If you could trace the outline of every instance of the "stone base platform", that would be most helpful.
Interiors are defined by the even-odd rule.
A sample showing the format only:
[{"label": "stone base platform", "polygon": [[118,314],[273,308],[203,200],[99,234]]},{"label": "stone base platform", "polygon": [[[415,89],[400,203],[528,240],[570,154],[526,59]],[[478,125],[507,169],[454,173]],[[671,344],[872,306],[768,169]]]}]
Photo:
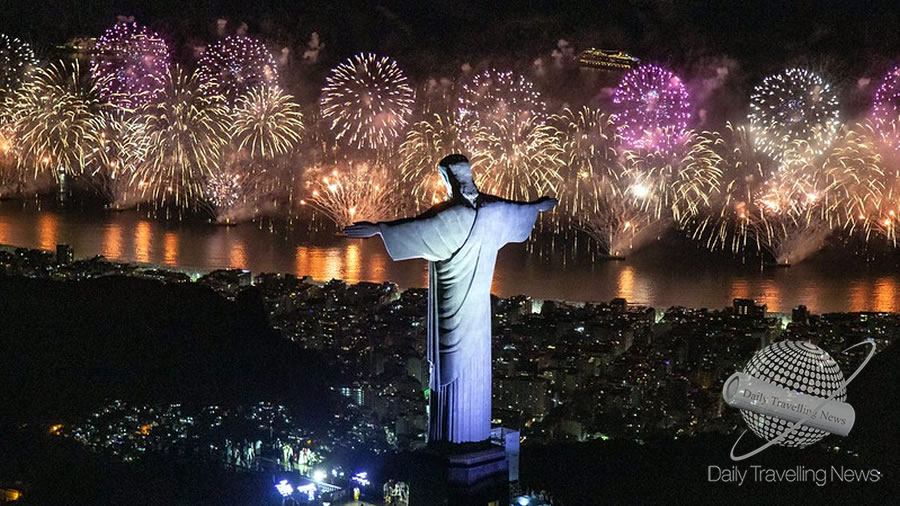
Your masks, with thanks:
[{"label": "stone base platform", "polygon": [[410,505],[507,506],[509,499],[508,464],[503,447],[485,443],[474,445],[450,445],[438,448],[433,447],[414,454],[410,460]]}]

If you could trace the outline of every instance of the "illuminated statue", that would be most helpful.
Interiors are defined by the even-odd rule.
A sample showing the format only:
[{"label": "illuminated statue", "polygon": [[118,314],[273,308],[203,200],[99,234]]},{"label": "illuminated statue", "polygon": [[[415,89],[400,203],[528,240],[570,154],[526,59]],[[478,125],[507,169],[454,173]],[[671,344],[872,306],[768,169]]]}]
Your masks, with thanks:
[{"label": "illuminated statue", "polygon": [[510,201],[480,193],[474,183],[469,162],[463,155],[454,154],[441,160],[439,168],[450,198],[415,218],[379,223],[360,222],[344,228],[347,237],[360,238],[381,235],[389,255],[395,260],[422,258],[429,261],[427,333],[427,357],[430,364],[430,393],[429,442],[446,441],[455,443],[486,440],[490,434],[491,404],[491,310],[490,291],[497,252],[507,243],[525,241],[530,234],[539,212],[551,210],[558,203],[556,199],[545,197],[530,203]]}]

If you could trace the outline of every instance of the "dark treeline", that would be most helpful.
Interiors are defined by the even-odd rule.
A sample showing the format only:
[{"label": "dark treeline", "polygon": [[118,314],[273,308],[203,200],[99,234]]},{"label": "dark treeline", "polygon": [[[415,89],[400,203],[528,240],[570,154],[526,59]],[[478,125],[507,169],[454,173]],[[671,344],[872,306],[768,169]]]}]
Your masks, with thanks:
[{"label": "dark treeline", "polygon": [[274,489],[269,475],[262,473],[242,473],[225,470],[215,462],[206,462],[195,459],[177,459],[167,455],[149,454],[137,461],[125,463],[113,456],[94,453],[74,441],[46,436],[46,430],[13,430],[0,432],[0,476],[17,476],[28,485],[22,503],[46,505],[101,504],[153,505],[170,504],[230,504],[253,505],[273,504]]},{"label": "dark treeline", "polygon": [[67,414],[83,414],[109,399],[151,403],[183,403],[192,405],[255,403],[263,400],[284,403],[303,410],[305,422],[316,423],[329,414],[330,392],[325,388],[330,374],[321,357],[279,337],[268,324],[260,296],[254,289],[241,293],[233,303],[207,287],[194,284],[164,284],[150,280],[112,277],[66,282],[0,276],[0,421],[47,421]]}]

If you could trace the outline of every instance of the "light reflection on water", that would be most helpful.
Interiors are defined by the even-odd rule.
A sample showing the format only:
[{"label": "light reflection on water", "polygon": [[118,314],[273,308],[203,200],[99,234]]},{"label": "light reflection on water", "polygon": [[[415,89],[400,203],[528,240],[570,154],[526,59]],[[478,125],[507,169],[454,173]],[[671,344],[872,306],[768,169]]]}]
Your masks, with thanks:
[{"label": "light reflection on water", "polygon": [[167,231],[164,235],[164,253],[162,262],[164,265],[172,267],[177,266],[178,252],[178,236],[175,232]]},{"label": "light reflection on water", "polygon": [[[900,274],[895,257],[870,266],[849,255],[838,257],[823,255],[789,268],[767,269],[742,264],[734,258],[709,255],[702,251],[668,246],[663,241],[622,261],[586,262],[564,262],[528,255],[522,245],[509,245],[499,256],[492,288],[496,295],[507,296],[523,293],[541,298],[573,300],[606,301],[616,296],[661,308],[677,305],[716,308],[730,305],[733,298],[751,298],[766,304],[772,312],[787,312],[800,303],[817,312],[840,311],[900,311]],[[134,212],[86,213],[71,210],[23,211],[21,204],[0,201],[0,243],[52,250],[57,243],[71,243],[78,258],[101,254],[111,259],[201,269],[236,267],[261,272],[287,272],[320,280],[339,278],[352,283],[360,281],[393,281],[404,287],[425,286],[428,274],[423,261],[392,262],[378,239],[364,240],[325,238],[325,244],[312,244],[298,233],[270,233],[267,228],[252,223],[226,227],[195,223],[167,223],[143,217]]]}]

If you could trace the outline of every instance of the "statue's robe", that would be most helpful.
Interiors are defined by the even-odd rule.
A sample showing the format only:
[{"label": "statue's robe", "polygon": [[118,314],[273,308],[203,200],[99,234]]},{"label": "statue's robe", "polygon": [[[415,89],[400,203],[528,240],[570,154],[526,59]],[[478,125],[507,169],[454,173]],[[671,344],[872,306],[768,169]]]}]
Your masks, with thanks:
[{"label": "statue's robe", "polygon": [[527,239],[534,225],[538,212],[537,205],[510,201],[483,194],[478,196],[475,208],[461,199],[440,204],[418,217],[379,224],[381,235],[391,259],[398,260],[421,258],[428,260],[427,358],[431,366],[429,408],[429,442],[439,441],[462,442],[486,440],[490,435],[491,405],[491,312],[490,289],[498,250],[509,242],[521,242]]}]

